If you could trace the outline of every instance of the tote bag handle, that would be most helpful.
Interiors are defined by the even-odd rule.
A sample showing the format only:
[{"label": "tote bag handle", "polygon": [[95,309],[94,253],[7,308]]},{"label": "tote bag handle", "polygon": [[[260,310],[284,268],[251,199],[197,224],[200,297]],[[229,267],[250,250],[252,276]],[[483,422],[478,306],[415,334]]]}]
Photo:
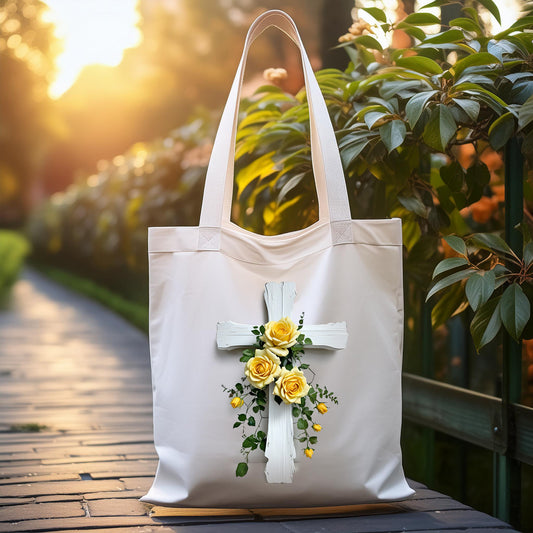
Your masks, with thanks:
[{"label": "tote bag handle", "polygon": [[351,220],[350,210],[341,159],[327,108],[294,21],[285,12],[278,10],[271,10],[260,15],[251,25],[246,38],[243,52],[215,139],[207,173],[200,218],[200,227],[211,231],[229,223],[230,219],[233,190],[235,145],[238,117],[238,109],[245,65],[250,46],[259,35],[272,25],[285,33],[299,48],[302,62],[310,116],[311,144],[311,155],[319,205],[319,221],[344,222]]}]

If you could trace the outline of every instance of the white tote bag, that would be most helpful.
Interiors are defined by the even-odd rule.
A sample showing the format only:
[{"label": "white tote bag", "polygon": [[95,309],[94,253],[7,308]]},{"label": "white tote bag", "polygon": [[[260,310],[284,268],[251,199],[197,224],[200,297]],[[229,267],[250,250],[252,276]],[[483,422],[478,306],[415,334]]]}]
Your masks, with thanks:
[{"label": "white tote bag", "polygon": [[[281,11],[268,11],[251,25],[237,72],[220,124],[208,169],[199,227],[158,227],[149,229],[150,301],[150,342],[154,398],[154,435],[159,464],[153,485],[142,501],[168,506],[237,508],[329,506],[404,499],[413,493],[403,477],[400,444],[401,414],[401,373],[403,326],[402,242],[400,219],[352,221],[340,157],[327,109],[293,20]],[[300,48],[310,111],[312,159],[319,203],[319,221],[306,229],[276,236],[262,236],[243,230],[230,221],[233,184],[233,166],[239,97],[248,49],[256,37],[271,25],[280,28]],[[298,439],[293,439],[291,406],[274,402],[269,389],[268,416],[263,425],[268,435],[266,455],[260,448],[250,453],[248,474],[236,478],[236,467],[241,461],[242,430],[232,428],[236,414],[221,386],[237,383],[243,375],[242,350],[230,347],[249,343],[245,336],[232,343],[217,338],[217,326],[244,324],[253,345],[252,325],[266,324],[265,286],[288,289],[281,300],[268,293],[270,320],[290,314],[294,322],[305,311],[305,326],[320,325],[326,330],[312,341],[319,347],[331,328],[346,328],[341,349],[306,349],[305,358],[316,374],[318,382],[336,393],[340,402],[319,418],[322,428],[313,458],[306,457]]]}]

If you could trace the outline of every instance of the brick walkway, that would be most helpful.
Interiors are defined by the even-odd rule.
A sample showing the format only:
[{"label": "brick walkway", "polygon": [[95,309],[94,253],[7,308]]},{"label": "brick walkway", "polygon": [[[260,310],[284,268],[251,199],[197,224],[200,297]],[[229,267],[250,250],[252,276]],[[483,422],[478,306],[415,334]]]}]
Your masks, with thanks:
[{"label": "brick walkway", "polygon": [[[483,532],[511,530],[508,525],[421,486],[414,499],[401,503],[345,509],[343,516],[292,519],[273,513],[245,510],[237,516],[189,516],[172,516],[175,512],[142,504],[137,500],[148,488],[156,467],[156,457],[152,442],[151,397],[147,337],[106,309],[49,281],[33,271],[28,271],[14,289],[9,308],[0,311],[0,531],[108,531],[118,533],[123,531],[200,533],[207,532],[307,532],[324,531],[341,532],[478,529]],[[48,426],[40,432],[13,432],[13,428],[28,429],[28,423]]]}]

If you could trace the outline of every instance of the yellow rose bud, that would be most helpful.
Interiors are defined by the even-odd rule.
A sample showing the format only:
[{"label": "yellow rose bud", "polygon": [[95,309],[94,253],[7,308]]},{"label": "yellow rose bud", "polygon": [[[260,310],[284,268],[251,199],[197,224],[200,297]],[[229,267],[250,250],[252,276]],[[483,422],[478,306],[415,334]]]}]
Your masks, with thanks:
[{"label": "yellow rose bud", "polygon": [[244,402],[242,398],[238,397],[236,397],[231,400],[231,405],[233,408],[237,408],[242,406]]},{"label": "yellow rose bud", "polygon": [[309,458],[312,458],[314,451],[314,450],[310,448],[306,448],[304,451],[305,455]]},{"label": "yellow rose bud", "polygon": [[288,353],[288,349],[296,344],[300,333],[297,327],[288,316],[278,321],[270,321],[265,326],[265,333],[261,336],[261,340],[265,343],[265,349],[267,349],[277,356],[282,357],[286,356]]},{"label": "yellow rose bud", "polygon": [[285,404],[297,403],[301,403],[301,398],[307,395],[310,388],[302,371],[298,368],[294,368],[290,371],[283,367],[279,376],[275,384],[273,394],[279,396]]},{"label": "yellow rose bud", "polygon": [[317,432],[320,432],[322,430],[322,426],[319,424],[313,424],[312,427],[313,430]]},{"label": "yellow rose bud", "polygon": [[323,403],[321,401],[316,407],[318,411],[322,414],[325,414],[328,410],[327,406]]},{"label": "yellow rose bud", "polygon": [[280,360],[276,355],[266,350],[262,350],[256,349],[255,356],[247,361],[245,370],[245,374],[252,386],[261,389],[272,382],[275,378],[279,376],[281,371]]}]

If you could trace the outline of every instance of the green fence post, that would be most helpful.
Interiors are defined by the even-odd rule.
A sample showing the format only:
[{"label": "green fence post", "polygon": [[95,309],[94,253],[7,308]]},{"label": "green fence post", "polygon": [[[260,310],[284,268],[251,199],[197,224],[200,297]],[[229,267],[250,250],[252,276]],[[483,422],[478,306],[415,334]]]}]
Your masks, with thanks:
[{"label": "green fence post", "polygon": [[[521,343],[516,343],[504,330],[503,339],[502,384],[502,413],[503,429],[507,444],[507,450],[505,454],[495,454],[494,469],[494,512],[497,517],[512,524],[516,527],[520,527],[521,485],[521,463],[511,457],[515,447],[516,431],[511,408],[512,403],[520,403],[521,395],[521,377],[522,355]],[[517,255],[522,256],[522,234],[514,227],[523,221],[523,160],[518,140],[514,138],[507,143],[505,151],[505,239]]]},{"label": "green fence post", "polygon": [[[421,341],[422,363],[422,373],[424,377],[433,379],[435,374],[433,344],[433,333],[431,317],[432,307],[430,303],[424,302],[423,295],[420,310],[421,322]],[[434,485],[435,473],[435,430],[424,426],[423,430],[425,479],[424,482],[431,487]]]}]

